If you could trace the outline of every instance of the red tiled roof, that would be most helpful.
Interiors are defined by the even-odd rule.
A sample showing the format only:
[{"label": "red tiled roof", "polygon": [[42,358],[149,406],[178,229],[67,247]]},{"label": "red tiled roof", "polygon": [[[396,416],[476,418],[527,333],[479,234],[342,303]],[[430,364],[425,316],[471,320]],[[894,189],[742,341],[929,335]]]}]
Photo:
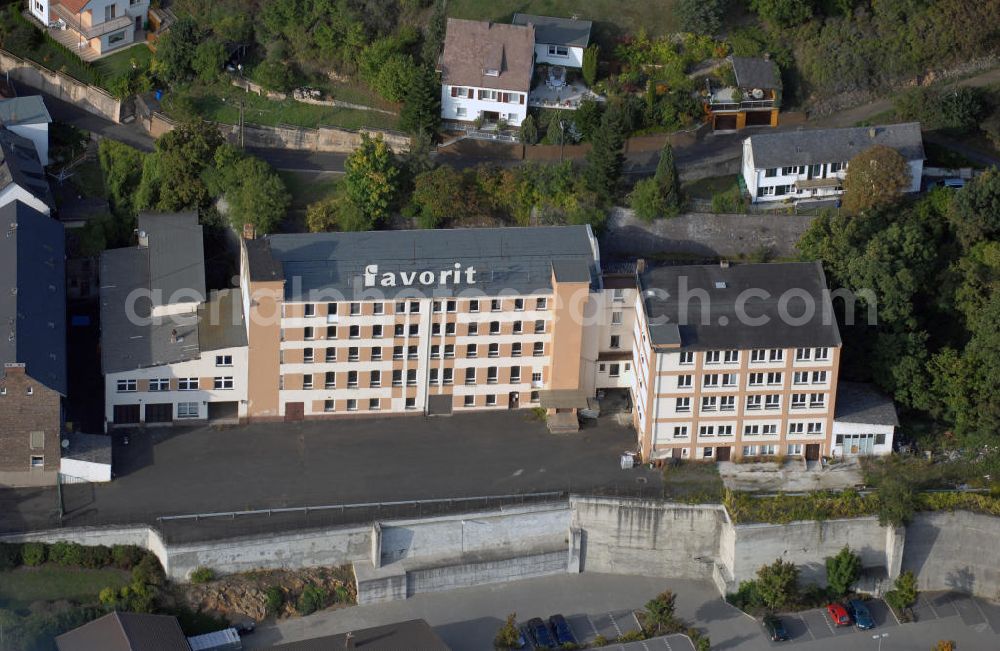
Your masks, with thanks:
[{"label": "red tiled roof", "polygon": [[60,0],[59,4],[60,4],[67,9],[73,13],[79,13],[91,0]]}]

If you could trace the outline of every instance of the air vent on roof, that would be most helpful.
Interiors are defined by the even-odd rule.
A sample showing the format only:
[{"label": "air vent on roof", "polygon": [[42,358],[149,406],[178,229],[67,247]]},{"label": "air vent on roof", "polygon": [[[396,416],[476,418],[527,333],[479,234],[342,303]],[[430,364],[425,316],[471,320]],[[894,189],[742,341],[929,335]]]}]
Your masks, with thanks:
[{"label": "air vent on roof", "polygon": [[727,285],[725,281],[716,281],[715,284],[715,288],[718,289],[724,289],[728,286]]}]

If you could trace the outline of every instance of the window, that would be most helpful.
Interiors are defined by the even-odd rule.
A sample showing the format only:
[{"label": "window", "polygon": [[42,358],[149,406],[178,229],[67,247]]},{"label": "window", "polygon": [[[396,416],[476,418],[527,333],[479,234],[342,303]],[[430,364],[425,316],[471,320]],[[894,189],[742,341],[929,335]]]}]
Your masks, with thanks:
[{"label": "window", "polygon": [[535,342],[533,345],[533,349],[532,354],[536,357],[544,355],[544,342]]},{"label": "window", "polygon": [[475,395],[465,395],[463,401],[463,407],[471,407],[475,406]]},{"label": "window", "polygon": [[466,358],[473,358],[477,357],[477,344],[468,344],[466,348]]},{"label": "window", "polygon": [[229,367],[233,365],[232,355],[217,355],[215,358],[215,365],[218,367]]},{"label": "window", "polygon": [[381,387],[381,372],[378,370],[370,371],[370,376],[369,387],[373,388],[377,388]]},{"label": "window", "polygon": [[694,363],[694,353],[689,351],[679,353],[679,364],[684,365],[689,365]]},{"label": "window", "polygon": [[399,360],[403,359],[403,347],[399,345],[393,347],[393,360]]},{"label": "window", "polygon": [[783,374],[780,372],[768,372],[767,375],[767,385],[781,385],[783,382]]},{"label": "window", "polygon": [[621,347],[620,340],[620,335],[610,335],[610,349],[618,349]]},{"label": "window", "polygon": [[724,362],[728,364],[731,363],[737,363],[739,360],[739,350],[725,350],[724,353]]},{"label": "window", "polygon": [[[431,368],[429,375],[429,383],[432,385],[436,385],[440,383],[439,374],[439,368]],[[402,381],[400,371],[393,371],[393,386],[400,386]]]},{"label": "window", "polygon": [[443,371],[443,385],[453,385],[453,369],[449,368],[445,368]]},{"label": "window", "polygon": [[502,303],[501,299],[491,299],[491,312],[497,312],[501,311]]},{"label": "window", "polygon": [[488,357],[499,357],[499,343],[491,343],[488,347]]},{"label": "window", "polygon": [[675,426],[673,429],[673,438],[683,438],[688,436],[688,426]]},{"label": "window", "polygon": [[762,401],[762,396],[758,395],[747,396],[746,409],[749,410],[760,410]]},{"label": "window", "polygon": [[465,371],[465,385],[474,385],[476,382],[476,368],[466,368]]},{"label": "window", "polygon": [[811,408],[824,407],[825,405],[825,394],[819,393],[811,393],[809,400],[809,405]]},{"label": "window", "polygon": [[547,298],[541,297],[536,299],[536,310],[543,310],[547,309]]},{"label": "window", "polygon": [[811,359],[812,349],[808,348],[797,348],[796,351],[795,361],[807,361]]},{"label": "window", "polygon": [[812,374],[812,384],[821,384],[826,383],[827,379],[827,371],[814,371]]},{"label": "window", "polygon": [[445,324],[445,336],[452,336],[456,334],[456,324],[453,322],[449,322]]},{"label": "window", "polygon": [[416,397],[406,397],[405,402],[404,409],[411,410],[416,409]]},{"label": "window", "polygon": [[441,349],[440,345],[431,345],[430,358],[433,359],[439,359],[441,355]]},{"label": "window", "polygon": [[177,404],[177,418],[197,418],[199,414],[198,411],[198,403],[194,402],[181,402]]},{"label": "window", "polygon": [[534,333],[539,334],[545,332],[545,320],[536,320],[534,326]]},{"label": "window", "polygon": [[315,316],[315,304],[310,303],[306,303],[304,306],[304,317],[311,317]]},{"label": "window", "polygon": [[802,444],[789,444],[787,447],[787,455],[792,456],[800,456],[802,453]]},{"label": "window", "polygon": [[[397,387],[402,386],[403,381],[402,378],[402,369],[394,369],[392,372],[392,386]],[[436,378],[438,369],[431,369],[432,384],[434,379]]]},{"label": "window", "polygon": [[489,335],[496,335],[500,334],[500,330],[501,330],[499,321],[491,321],[489,327]]},{"label": "window", "polygon": [[675,412],[690,412],[690,397],[681,397],[675,399]]},{"label": "window", "polygon": [[373,347],[371,350],[371,361],[382,361],[382,347]]},{"label": "window", "polygon": [[478,323],[474,322],[470,322],[467,326],[467,336],[476,336],[478,333]]},{"label": "window", "polygon": [[800,422],[798,423],[790,423],[788,429],[788,435],[802,434],[804,430],[804,424]]},{"label": "window", "polygon": [[373,315],[384,315],[385,311],[384,303],[380,302],[375,302],[373,305]]},{"label": "window", "polygon": [[349,306],[349,315],[361,315],[361,304],[358,302],[351,302]]},{"label": "window", "polygon": [[610,364],[609,377],[615,378],[620,376],[620,364],[616,363]]},{"label": "window", "polygon": [[699,437],[709,437],[714,436],[715,430],[715,426],[701,426],[699,429]]},{"label": "window", "polygon": [[347,399],[347,411],[358,411],[358,404],[357,399]]},{"label": "window", "polygon": [[348,388],[358,388],[358,371],[348,371]]},{"label": "window", "polygon": [[446,308],[447,312],[451,313],[455,313],[457,309],[457,301],[453,300],[446,300]]},{"label": "window", "polygon": [[735,396],[720,396],[720,411],[734,411],[736,398]]},{"label": "window", "polygon": [[677,388],[690,388],[692,385],[692,375],[678,375],[677,378]]},{"label": "window", "polygon": [[335,401],[330,399],[324,400],[324,406],[323,408],[324,412],[331,412],[335,411]]},{"label": "window", "polygon": [[312,363],[314,360],[314,348],[303,348],[303,363]]},{"label": "window", "polygon": [[760,363],[766,361],[766,351],[763,349],[755,349],[751,351],[751,363]]},{"label": "window", "polygon": [[824,361],[829,359],[829,348],[826,347],[814,348],[814,359],[817,361]]},{"label": "window", "polygon": [[379,324],[372,325],[372,338],[383,338],[383,326]]},{"label": "window", "polygon": [[719,387],[719,374],[707,374],[703,376],[703,387]]},{"label": "window", "polygon": [[313,389],[313,376],[310,374],[304,374],[302,377],[302,390],[309,390]]},{"label": "window", "polygon": [[149,391],[169,391],[169,378],[154,378],[149,381]]},{"label": "window", "polygon": [[137,389],[137,381],[134,379],[127,379],[123,380],[117,380],[117,392],[135,392]]},{"label": "window", "polygon": [[752,445],[750,446],[743,446],[742,453],[743,456],[747,456],[752,457],[757,455],[757,446]]},{"label": "window", "polygon": [[178,381],[178,390],[184,391],[185,390],[197,390],[199,385],[198,378],[180,378]]},{"label": "window", "polygon": [[380,398],[370,398],[368,402],[368,411],[376,411],[380,410]]},{"label": "window", "polygon": [[733,425],[719,425],[718,428],[718,436],[732,436],[733,432]]},{"label": "window", "polygon": [[775,410],[780,409],[780,394],[769,394],[765,396],[765,409],[770,410]]},{"label": "window", "polygon": [[496,394],[486,394],[486,406],[497,406],[497,398]]},{"label": "window", "polygon": [[418,335],[419,331],[419,324],[410,324],[408,328],[409,336],[414,337]]},{"label": "window", "polygon": [[394,337],[404,337],[404,324],[395,324],[394,329]]},{"label": "window", "polygon": [[454,358],[455,354],[455,348],[454,344],[446,344],[444,348],[444,358]]},{"label": "window", "polygon": [[432,303],[432,313],[438,313],[442,312],[443,306],[442,301],[438,300],[434,300]]},{"label": "window", "polygon": [[336,387],[336,374],[333,372],[326,372],[325,375],[324,388],[328,389],[332,389]]},{"label": "window", "polygon": [[348,347],[348,361],[359,361],[359,347]]},{"label": "window", "polygon": [[802,409],[806,407],[807,395],[805,394],[792,394],[791,398],[791,402],[790,409]]},{"label": "window", "polygon": [[519,366],[515,366],[510,368],[510,383],[515,384],[520,383],[521,379],[521,370]]},{"label": "window", "polygon": [[311,340],[315,338],[314,328],[310,326],[303,329],[303,338],[306,340]]},{"label": "window", "polygon": [[798,167],[783,167],[781,173],[784,176],[792,175],[796,174],[797,168]]},{"label": "window", "polygon": [[394,312],[397,314],[404,314],[406,311],[406,303],[402,301],[395,302]]},{"label": "window", "polygon": [[765,171],[765,177],[769,178],[776,177],[777,175],[777,168],[767,168]]},{"label": "window", "polygon": [[548,54],[552,56],[558,56],[563,57],[568,56],[568,47],[560,45],[548,45]]},{"label": "window", "polygon": [[733,373],[726,373],[721,375],[721,380],[722,386],[727,387],[735,387],[737,383],[737,374]]},{"label": "window", "polygon": [[876,434],[875,441],[875,445],[884,445],[886,440],[886,436],[887,435],[879,433],[881,434]]},{"label": "window", "polygon": [[44,449],[44,431],[33,431],[29,433],[29,445],[30,449]]},{"label": "window", "polygon": [[511,357],[520,357],[522,353],[522,348],[521,343],[516,342],[511,345]]},{"label": "window", "polygon": [[479,300],[470,300],[469,305],[469,311],[472,312],[479,312]]},{"label": "window", "polygon": [[623,316],[621,311],[613,311],[611,317],[611,325],[615,326],[622,324]]},{"label": "window", "polygon": [[458,117],[467,117],[467,111],[466,107],[462,106],[455,106],[455,115]]},{"label": "window", "polygon": [[713,456],[713,448],[711,447],[706,447],[704,448],[703,449],[703,458],[712,458]]},{"label": "window", "polygon": [[809,373],[804,371],[800,372],[793,372],[793,384],[799,385],[808,383]]},{"label": "window", "polygon": [[532,382],[533,384],[538,383],[538,384],[542,383],[542,373],[540,372],[533,372],[532,375]]},{"label": "window", "polygon": [[841,162],[829,163],[829,172],[834,173],[838,172],[844,169],[847,163]]},{"label": "window", "polygon": [[337,326],[327,326],[326,331],[326,339],[337,339]]},{"label": "window", "polygon": [[213,383],[213,388],[217,390],[229,390],[233,389],[234,383],[233,376],[223,376],[221,377],[215,377]]},{"label": "window", "polygon": [[417,301],[410,301],[409,306],[409,312],[412,313],[418,313],[419,311],[419,302]]},{"label": "window", "polygon": [[523,322],[519,320],[513,322],[513,334],[523,334]]},{"label": "window", "polygon": [[616,303],[621,303],[625,301],[624,293],[624,289],[620,288],[616,288],[612,290],[612,301]]},{"label": "window", "polygon": [[707,351],[705,354],[705,364],[716,364],[720,362],[720,351]]},{"label": "window", "polygon": [[760,431],[760,426],[755,424],[753,425],[745,425],[744,432],[744,436],[754,436],[759,435]]},{"label": "window", "polygon": [[531,391],[529,395],[529,398],[530,402],[535,403],[539,402],[540,398],[540,392],[538,391]]},{"label": "window", "polygon": [[407,386],[415,386],[417,383],[417,373],[416,369],[407,369],[407,378],[406,382]]},{"label": "window", "polygon": [[407,358],[412,360],[417,359],[418,355],[417,345],[410,345],[407,350]]},{"label": "window", "polygon": [[749,373],[749,386],[759,386],[763,384],[765,375],[759,372]]},{"label": "window", "polygon": [[823,431],[823,422],[811,422],[807,424],[807,434],[821,434]]},{"label": "window", "polygon": [[715,396],[706,396],[702,397],[701,406],[701,411],[716,411],[718,404],[718,398]]}]

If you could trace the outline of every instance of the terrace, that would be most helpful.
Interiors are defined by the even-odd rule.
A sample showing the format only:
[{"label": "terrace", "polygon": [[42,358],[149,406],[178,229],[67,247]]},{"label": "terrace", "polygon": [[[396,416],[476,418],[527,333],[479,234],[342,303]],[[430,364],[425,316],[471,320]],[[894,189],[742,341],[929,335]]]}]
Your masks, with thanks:
[{"label": "terrace", "polygon": [[535,78],[539,80],[538,84],[529,92],[528,105],[535,108],[545,108],[569,110],[576,110],[584,100],[604,101],[604,98],[591,91],[583,82],[576,71],[570,70],[562,66],[539,65],[536,70]]}]

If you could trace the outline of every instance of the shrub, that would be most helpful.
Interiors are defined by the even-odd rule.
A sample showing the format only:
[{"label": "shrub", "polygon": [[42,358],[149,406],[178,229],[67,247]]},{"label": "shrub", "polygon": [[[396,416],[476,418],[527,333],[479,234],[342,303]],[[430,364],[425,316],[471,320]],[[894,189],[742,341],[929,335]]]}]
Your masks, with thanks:
[{"label": "shrub", "polygon": [[616,640],[619,643],[624,643],[644,640],[646,637],[642,630],[633,630],[618,636]]},{"label": "shrub", "polygon": [[591,644],[592,647],[602,647],[608,645],[608,640],[602,634],[598,634],[594,639]]},{"label": "shrub", "polygon": [[834,594],[839,597],[845,596],[860,575],[862,563],[860,556],[852,552],[846,545],[836,556],[826,558],[825,562],[827,582]]},{"label": "shrub", "polygon": [[335,588],[334,593],[335,603],[341,603],[348,604],[352,602],[350,592],[345,585],[339,585]]},{"label": "shrub", "polygon": [[746,611],[761,608],[764,604],[759,592],[757,582],[753,580],[745,580],[740,583],[737,591],[726,595],[726,601],[741,610]]},{"label": "shrub", "polygon": [[193,571],[190,576],[191,582],[196,584],[207,583],[215,579],[215,573],[211,568],[200,566]]},{"label": "shrub", "polygon": [[284,594],[282,590],[275,586],[271,586],[265,592],[266,613],[273,615],[277,615],[284,604]]},{"label": "shrub", "polygon": [[81,549],[81,565],[86,568],[95,569],[106,567],[112,564],[112,553],[109,547],[101,545],[95,546],[83,546]]},{"label": "shrub", "polygon": [[746,212],[746,201],[738,187],[712,195],[711,203],[712,213],[742,213]]},{"label": "shrub", "polygon": [[114,545],[111,549],[111,554],[113,562],[118,568],[129,570],[139,564],[147,554],[146,550],[134,545]]},{"label": "shrub", "polygon": [[13,569],[21,565],[22,561],[22,545],[18,543],[0,543],[0,571]]},{"label": "shrub", "polygon": [[306,586],[299,598],[296,607],[299,613],[303,615],[308,615],[326,607],[328,595],[325,589],[315,585],[311,584]]},{"label": "shrub", "polygon": [[496,634],[494,640],[494,649],[512,649],[517,648],[520,637],[520,633],[517,626],[516,613],[510,613],[507,617],[504,624],[500,628]]},{"label": "shrub", "polygon": [[25,565],[32,566],[38,566],[46,562],[48,549],[46,544],[38,542],[29,542],[22,545],[22,560]]},{"label": "shrub", "polygon": [[59,541],[49,546],[48,559],[52,562],[65,567],[76,567],[82,565],[82,552],[83,548],[80,544],[64,541]]},{"label": "shrub", "polygon": [[153,554],[146,554],[132,569],[132,578],[134,583],[145,585],[161,586],[165,580],[165,573],[158,559]]}]

